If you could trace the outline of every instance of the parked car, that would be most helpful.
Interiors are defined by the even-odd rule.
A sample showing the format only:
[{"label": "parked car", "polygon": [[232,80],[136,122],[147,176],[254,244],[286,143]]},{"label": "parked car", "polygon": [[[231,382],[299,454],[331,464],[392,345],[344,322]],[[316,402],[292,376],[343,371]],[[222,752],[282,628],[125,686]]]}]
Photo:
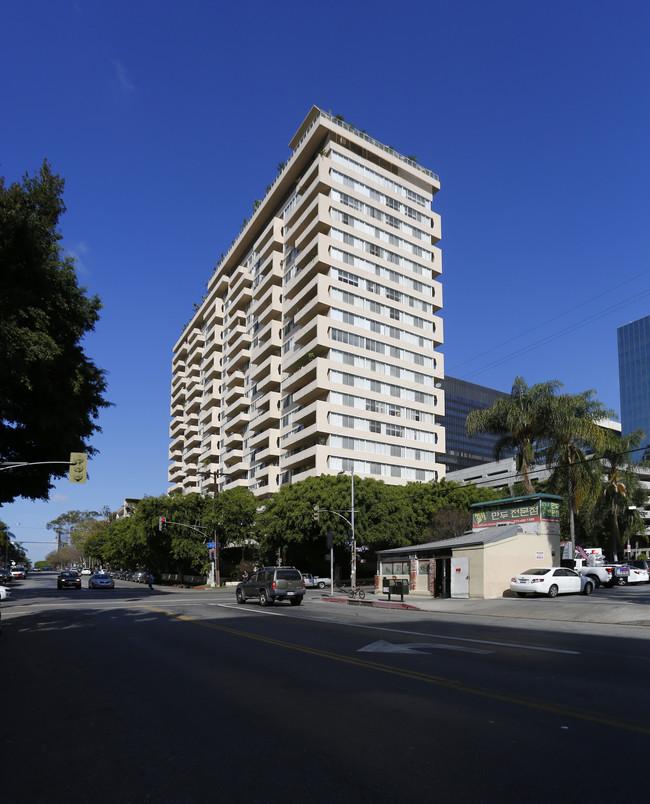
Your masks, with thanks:
[{"label": "parked car", "polygon": [[293,567],[265,567],[255,572],[246,580],[241,581],[236,588],[236,598],[238,603],[243,604],[250,598],[258,598],[261,606],[267,606],[279,601],[289,600],[292,605],[296,606],[301,604],[305,594],[305,583],[301,572]]},{"label": "parked car", "polygon": [[0,568],[0,584],[5,584],[10,582],[11,578],[11,574],[9,570],[4,568]]},{"label": "parked car", "polygon": [[11,588],[0,584],[0,600],[4,600],[12,597],[13,591]]},{"label": "parked car", "polygon": [[636,566],[632,566],[628,563],[629,570],[629,574],[626,579],[626,583],[630,584],[633,583],[646,583],[650,581],[650,576],[647,570]]},{"label": "parked car", "polygon": [[650,560],[646,559],[632,559],[627,562],[629,566],[639,569],[643,569],[647,571],[649,576],[647,581],[650,582]]},{"label": "parked car", "polygon": [[115,586],[114,580],[106,573],[94,573],[88,580],[88,589],[107,588],[113,589]]},{"label": "parked car", "polygon": [[573,570],[565,567],[535,567],[511,578],[510,587],[518,596],[523,597],[529,594],[542,594],[551,597],[555,597],[559,594],[568,593],[581,593],[589,595],[594,591],[594,582],[587,577],[579,574]]},{"label": "parked car", "polygon": [[305,588],[318,588],[322,589],[327,586],[331,586],[331,579],[329,578],[318,576],[314,576],[309,573],[303,573],[303,577],[305,582]]},{"label": "parked car", "polygon": [[81,589],[81,578],[76,570],[64,570],[57,576],[57,589],[72,588]]}]

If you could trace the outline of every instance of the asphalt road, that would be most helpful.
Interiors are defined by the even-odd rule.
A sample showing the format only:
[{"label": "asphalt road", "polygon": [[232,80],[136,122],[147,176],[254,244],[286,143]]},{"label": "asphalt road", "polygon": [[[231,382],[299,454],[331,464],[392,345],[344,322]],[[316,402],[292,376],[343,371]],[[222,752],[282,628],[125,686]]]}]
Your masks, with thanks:
[{"label": "asphalt road", "polygon": [[0,794],[6,802],[85,801],[143,802],[245,801],[262,802],[472,802],[575,802],[585,789],[585,779],[598,775],[598,787],[584,794],[594,800],[627,801],[635,789],[625,769],[643,763],[650,740],[650,702],[646,687],[650,671],[650,629],[629,626],[472,617],[327,604],[318,591],[309,592],[302,607],[281,604],[266,610],[253,603],[237,606],[232,589],[216,591],[162,590],[120,581],[116,590],[56,591],[55,575],[47,573],[15,584],[14,599],[3,604],[2,668],[4,680]]}]

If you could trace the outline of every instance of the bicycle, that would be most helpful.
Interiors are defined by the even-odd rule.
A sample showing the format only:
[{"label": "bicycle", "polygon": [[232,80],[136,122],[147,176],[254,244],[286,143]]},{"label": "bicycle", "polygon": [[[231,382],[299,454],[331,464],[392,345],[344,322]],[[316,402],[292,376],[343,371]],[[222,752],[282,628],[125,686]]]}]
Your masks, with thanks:
[{"label": "bicycle", "polygon": [[342,588],[337,588],[335,591],[340,594],[345,595],[352,599],[357,599],[355,598],[364,599],[365,597],[365,593],[361,587],[357,587],[348,589]]}]

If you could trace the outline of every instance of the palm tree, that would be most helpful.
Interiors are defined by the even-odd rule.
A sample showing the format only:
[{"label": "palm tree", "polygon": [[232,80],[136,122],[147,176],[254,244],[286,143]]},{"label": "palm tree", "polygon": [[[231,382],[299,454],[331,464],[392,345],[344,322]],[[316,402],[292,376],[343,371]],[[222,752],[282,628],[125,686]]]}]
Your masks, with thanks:
[{"label": "palm tree", "polygon": [[516,377],[513,384],[510,397],[497,399],[490,408],[472,411],[466,418],[466,429],[469,437],[478,433],[486,433],[499,436],[494,448],[494,459],[499,460],[507,449],[515,451],[517,472],[521,475],[527,494],[533,494],[535,490],[530,479],[530,470],[535,460],[535,446],[548,436],[550,408],[556,393],[563,385],[556,380],[537,384],[529,388],[522,377]]},{"label": "palm tree", "polygon": [[631,452],[639,447],[645,438],[644,431],[636,430],[624,436],[619,437],[613,434],[609,435],[601,454],[603,461],[603,472],[605,479],[603,494],[608,503],[610,527],[610,550],[615,561],[618,559],[618,547],[620,543],[620,533],[618,519],[619,506],[627,508],[639,483],[636,474],[632,468],[633,464]]},{"label": "palm tree", "polygon": [[549,435],[543,450],[547,465],[552,470],[551,481],[558,486],[566,486],[569,511],[570,540],[571,544],[570,559],[574,557],[575,527],[575,516],[588,500],[595,501],[600,490],[599,467],[596,462],[587,458],[586,450],[599,451],[605,444],[606,432],[597,422],[615,415],[613,411],[607,410],[602,403],[595,399],[593,389],[576,395],[563,394],[555,398],[550,408]]}]

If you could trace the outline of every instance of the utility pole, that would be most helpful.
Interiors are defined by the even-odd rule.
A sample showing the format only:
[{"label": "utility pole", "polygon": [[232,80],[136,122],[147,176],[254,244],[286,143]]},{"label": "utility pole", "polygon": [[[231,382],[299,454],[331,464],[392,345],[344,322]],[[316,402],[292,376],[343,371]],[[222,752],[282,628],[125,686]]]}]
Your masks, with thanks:
[{"label": "utility pole", "polygon": [[213,509],[215,521],[214,524],[215,560],[214,569],[214,580],[216,588],[220,588],[220,552],[219,537],[217,519],[217,501],[218,487],[217,480],[218,474],[215,470],[213,473]]},{"label": "utility pole", "polygon": [[215,471],[208,471],[200,473],[208,477],[212,474],[213,482],[213,508],[214,522],[213,535],[215,555],[215,559],[213,564],[210,569],[210,578],[209,585],[212,586],[220,587],[220,552],[218,528],[217,517],[217,503],[218,487],[217,480],[219,473]]},{"label": "utility pole", "polygon": [[351,585],[352,589],[356,589],[357,561],[356,541],[355,530],[355,513],[354,490],[354,469],[352,466],[351,473],[351,510],[352,550],[351,573]]},{"label": "utility pole", "polygon": [[[351,587],[356,589],[356,565],[357,561],[356,550],[355,525],[354,496],[354,469],[352,465],[351,472],[351,517],[349,521],[350,529],[351,553]],[[338,475],[345,474],[345,470],[342,470]],[[346,519],[344,516],[340,518]]]}]

